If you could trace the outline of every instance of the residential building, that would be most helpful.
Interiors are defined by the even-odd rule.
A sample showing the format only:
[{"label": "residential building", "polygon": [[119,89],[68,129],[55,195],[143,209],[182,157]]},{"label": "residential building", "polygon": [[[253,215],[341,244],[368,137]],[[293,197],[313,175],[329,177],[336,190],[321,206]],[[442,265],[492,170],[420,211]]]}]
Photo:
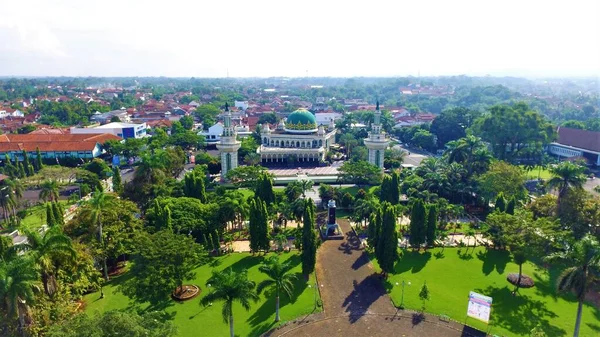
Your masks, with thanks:
[{"label": "residential building", "polygon": [[43,158],[84,158],[89,159],[97,157],[103,153],[102,144],[109,140],[122,140],[122,138],[112,134],[93,134],[92,135],[84,134],[6,134],[0,135],[0,160],[5,160],[8,153],[11,159],[23,160],[23,151],[26,151],[30,157],[35,157],[38,147]]},{"label": "residential building", "polygon": [[558,137],[557,141],[548,145],[547,149],[550,154],[569,160],[580,158],[585,159],[588,164],[600,166],[600,132],[584,130],[562,127],[558,127],[557,131]]}]

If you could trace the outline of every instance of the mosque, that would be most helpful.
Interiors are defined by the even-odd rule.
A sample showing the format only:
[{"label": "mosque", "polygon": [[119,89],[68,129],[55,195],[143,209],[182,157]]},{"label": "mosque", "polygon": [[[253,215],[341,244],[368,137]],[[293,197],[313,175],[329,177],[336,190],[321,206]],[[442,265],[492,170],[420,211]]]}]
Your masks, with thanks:
[{"label": "mosque", "polygon": [[271,129],[268,124],[263,125],[261,131],[262,142],[260,146],[257,150],[261,157],[262,165],[293,164],[291,163],[306,164],[314,163],[316,165],[325,160],[325,157],[331,146],[335,141],[336,128],[332,119],[327,126],[318,125],[315,116],[309,111],[305,109],[298,109],[289,115],[284,123],[283,118],[277,125],[275,129]]}]

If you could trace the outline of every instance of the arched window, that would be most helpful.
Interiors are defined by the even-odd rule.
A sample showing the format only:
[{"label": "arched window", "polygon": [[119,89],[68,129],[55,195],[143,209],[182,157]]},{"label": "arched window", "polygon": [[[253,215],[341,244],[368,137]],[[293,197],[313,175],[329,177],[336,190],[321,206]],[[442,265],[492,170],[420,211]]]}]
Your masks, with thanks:
[{"label": "arched window", "polygon": [[274,146],[274,140],[271,140],[270,145],[273,146]]},{"label": "arched window", "polygon": [[296,147],[300,147],[300,143],[298,140],[296,143]]},{"label": "arched window", "polygon": [[319,146],[320,148],[323,144],[322,140],[319,140]]},{"label": "arched window", "polygon": [[379,167],[380,167],[380,150],[377,150],[375,154],[375,165]]},{"label": "arched window", "polygon": [[268,145],[268,139],[266,137],[263,139],[263,143],[264,145]]},{"label": "arched window", "polygon": [[279,147],[280,145],[280,143],[278,139],[276,142],[276,146]]},{"label": "arched window", "polygon": [[226,171],[230,171],[231,169],[231,154],[227,153],[226,156]]}]

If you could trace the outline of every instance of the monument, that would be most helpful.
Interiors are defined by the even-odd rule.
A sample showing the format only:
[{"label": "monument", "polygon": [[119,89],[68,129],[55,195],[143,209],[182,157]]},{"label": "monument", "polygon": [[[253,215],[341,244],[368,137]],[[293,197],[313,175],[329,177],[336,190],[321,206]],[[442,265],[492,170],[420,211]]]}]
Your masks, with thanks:
[{"label": "monument", "polygon": [[225,181],[227,172],[238,167],[238,151],[241,146],[241,142],[237,140],[237,133],[235,128],[231,121],[231,113],[229,110],[228,102],[225,105],[224,126],[220,141],[216,145],[220,152],[221,160],[221,179]]},{"label": "monument", "polygon": [[343,239],[344,237],[339,225],[336,222],[336,205],[334,199],[328,201],[328,212],[326,232],[326,239]]},{"label": "monument", "polygon": [[371,131],[368,138],[364,139],[364,143],[368,150],[368,162],[379,167],[382,171],[384,168],[384,153],[390,144],[390,140],[386,136],[385,132],[382,130],[381,117],[381,112],[379,107],[379,103],[377,100],[376,110],[374,116],[374,120]]}]

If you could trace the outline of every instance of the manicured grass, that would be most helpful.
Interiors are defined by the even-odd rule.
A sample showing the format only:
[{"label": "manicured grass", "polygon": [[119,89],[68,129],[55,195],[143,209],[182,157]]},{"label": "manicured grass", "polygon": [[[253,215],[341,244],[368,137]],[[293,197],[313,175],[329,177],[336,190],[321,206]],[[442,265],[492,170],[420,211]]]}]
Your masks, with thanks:
[{"label": "manicured grass", "polygon": [[[45,223],[46,217],[45,215],[46,209],[45,203],[33,206],[27,209],[27,214],[24,219],[21,220],[20,226],[8,228],[0,232],[0,233],[9,232],[18,229],[23,233],[29,231],[33,231],[38,229]],[[68,208],[69,204],[67,201],[59,201],[62,206],[66,209]]]},{"label": "manicured grass", "polygon": [[[404,292],[404,306],[409,309],[421,310],[422,302],[417,295],[425,281],[430,291],[430,299],[426,304],[426,311],[435,314],[444,314],[461,323],[465,322],[469,292],[474,291],[492,297],[491,328],[490,334],[501,336],[529,336],[531,331],[539,322],[548,336],[567,336],[573,333],[577,308],[577,304],[574,295],[556,294],[556,279],[561,272],[556,269],[545,270],[529,262],[523,265],[523,273],[533,278],[536,284],[533,288],[520,289],[518,296],[511,296],[513,286],[506,281],[507,273],[518,272],[518,266],[512,262],[509,253],[502,251],[489,250],[479,247],[474,249],[438,248],[423,252],[404,251],[403,256],[396,265],[394,275],[390,275],[386,282],[386,286],[396,306],[400,306],[402,295],[402,280],[406,281]],[[587,303],[583,310],[580,336],[600,336],[600,310]],[[465,323],[483,331],[487,331],[488,325],[469,317]]]},{"label": "manicured grass", "polygon": [[[223,322],[221,313],[222,307],[222,302],[216,302],[212,306],[204,307],[199,304],[199,300],[209,291],[206,284],[213,268],[221,270],[230,267],[236,270],[248,269],[249,279],[257,283],[267,278],[257,270],[264,258],[263,256],[240,253],[235,253],[225,256],[214,258],[211,262],[196,269],[196,275],[195,279],[185,283],[199,285],[202,291],[198,297],[182,303],[170,301],[165,311],[170,314],[179,331],[178,336],[229,336],[229,329],[228,324]],[[249,312],[245,311],[239,303],[234,303],[234,325],[236,336],[257,336],[275,326],[275,299],[272,293],[267,292],[260,295],[259,302],[253,303]],[[280,315],[283,322],[312,313],[315,306],[315,287],[308,288],[308,284],[315,284],[314,274],[308,283],[301,274],[301,262],[298,254],[290,253],[283,253],[280,259],[292,261],[293,268],[291,272],[297,275],[292,302],[284,295],[281,296],[281,304]],[[92,314],[98,311],[102,312],[113,309],[131,309],[135,307],[142,309],[147,309],[149,304],[136,304],[117,290],[119,284],[131,275],[125,274],[116,278],[104,287],[105,298],[100,300],[98,292],[84,296],[87,304],[86,313]]]},{"label": "manicured grass", "polygon": [[526,171],[522,165],[519,167],[523,168],[526,174],[527,179],[530,180],[534,179],[538,179],[538,177],[544,180],[548,180],[552,178],[552,175],[549,170],[545,169],[540,170],[540,168],[536,166],[533,170],[529,171]]}]

